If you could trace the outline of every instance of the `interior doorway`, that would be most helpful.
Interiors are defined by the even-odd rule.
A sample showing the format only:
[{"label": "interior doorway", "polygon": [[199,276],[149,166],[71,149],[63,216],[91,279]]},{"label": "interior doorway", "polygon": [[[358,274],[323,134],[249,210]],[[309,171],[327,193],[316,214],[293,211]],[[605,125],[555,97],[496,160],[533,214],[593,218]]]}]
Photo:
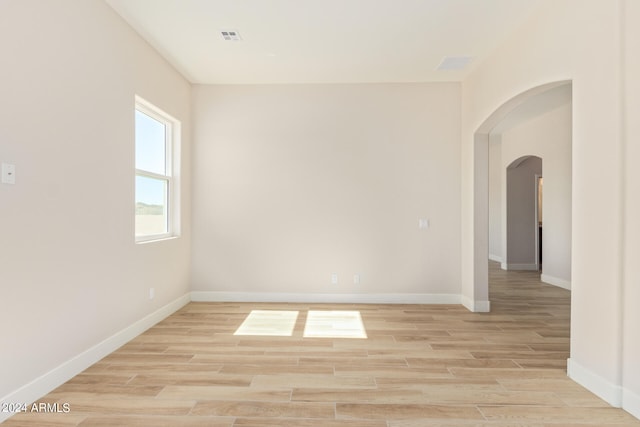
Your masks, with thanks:
[{"label": "interior doorway", "polygon": [[[533,88],[514,97],[499,107],[479,126],[474,135],[473,154],[473,191],[474,195],[472,207],[473,217],[473,243],[472,300],[464,304],[473,311],[490,311],[488,274],[489,242],[489,152],[490,140],[496,137],[503,140],[502,163],[505,167],[519,156],[504,152],[506,132],[512,125],[533,122],[532,117],[549,114],[558,110],[566,111],[566,131],[562,138],[567,141],[567,148],[563,154],[568,162],[568,167],[555,169],[561,171],[560,174],[544,173],[544,181],[537,182],[532,179],[529,185],[535,190],[547,183],[543,193],[536,192],[545,199],[543,203],[539,204],[540,212],[545,211],[544,215],[536,215],[537,209],[532,209],[534,215],[544,220],[544,245],[541,240],[538,218],[530,222],[530,232],[538,245],[528,263],[541,267],[541,253],[544,252],[544,267],[548,268],[550,259],[560,260],[557,268],[541,274],[541,280],[570,290],[571,250],[571,106],[572,93],[570,81],[558,81]],[[502,254],[491,254],[501,256],[504,263],[509,263],[506,247],[506,206],[500,221],[502,225]],[[547,214],[551,202],[558,204],[560,200],[565,204],[559,213],[552,210],[553,222]],[[536,149],[539,140],[529,138],[529,146],[534,148],[531,152],[542,158]],[[549,240],[550,236],[558,236],[561,240],[551,244]],[[556,159],[553,155],[549,163],[555,163]],[[503,195],[507,189],[502,186]],[[554,189],[554,195],[549,192]]]},{"label": "interior doorway", "polygon": [[506,254],[503,268],[510,270],[516,270],[539,271],[541,267],[540,260],[541,245],[540,232],[540,222],[542,217],[541,208],[541,194],[539,190],[539,179],[542,175],[543,158],[533,155],[525,155],[511,162],[506,169],[506,192],[505,196],[506,206]]},{"label": "interior doorway", "polygon": [[537,262],[539,266],[538,271],[542,271],[543,253],[543,185],[543,176],[536,175],[535,185],[536,189],[536,198],[535,196],[536,204],[535,212],[536,214],[537,236],[536,247],[537,258]]}]

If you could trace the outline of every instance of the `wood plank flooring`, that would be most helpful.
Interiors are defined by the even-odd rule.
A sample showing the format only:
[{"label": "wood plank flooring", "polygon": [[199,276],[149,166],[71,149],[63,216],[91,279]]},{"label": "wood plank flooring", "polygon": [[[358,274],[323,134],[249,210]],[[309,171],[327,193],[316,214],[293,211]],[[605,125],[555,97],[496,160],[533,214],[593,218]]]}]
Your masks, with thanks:
[{"label": "wood plank flooring", "polygon": [[[489,427],[533,427],[640,426],[640,422],[622,410],[612,408],[565,376],[569,345],[570,292],[541,283],[536,272],[503,272],[492,262],[490,268],[492,313],[471,313],[459,305],[370,305],[191,303],[40,400],[45,403],[69,404],[69,413],[21,413],[5,422],[9,426],[181,426],[246,427],[269,426],[328,427]],[[359,310],[368,338],[302,338],[308,310]],[[292,336],[235,336],[234,332],[253,309],[300,311]]]}]

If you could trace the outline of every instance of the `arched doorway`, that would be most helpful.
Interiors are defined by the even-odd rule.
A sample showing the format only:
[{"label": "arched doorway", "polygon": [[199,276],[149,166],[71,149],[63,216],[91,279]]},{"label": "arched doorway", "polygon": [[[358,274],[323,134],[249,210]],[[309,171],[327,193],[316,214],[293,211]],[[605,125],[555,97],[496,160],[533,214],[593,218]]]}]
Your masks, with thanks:
[{"label": "arched doorway", "polygon": [[560,81],[539,86],[522,93],[506,102],[487,118],[477,130],[474,135],[474,165],[473,232],[473,291],[474,296],[473,305],[468,308],[481,313],[490,311],[488,274],[489,244],[489,179],[489,142],[492,134],[499,133],[513,121],[522,120],[521,113],[528,110],[522,106],[530,105],[530,111],[545,112],[545,95],[556,89],[563,87],[571,88],[571,81]]},{"label": "arched doorway", "polygon": [[505,257],[503,266],[510,270],[539,270],[541,266],[541,231],[542,221],[539,185],[542,174],[542,158],[532,155],[527,155],[519,158],[510,163],[506,169],[506,236]]}]

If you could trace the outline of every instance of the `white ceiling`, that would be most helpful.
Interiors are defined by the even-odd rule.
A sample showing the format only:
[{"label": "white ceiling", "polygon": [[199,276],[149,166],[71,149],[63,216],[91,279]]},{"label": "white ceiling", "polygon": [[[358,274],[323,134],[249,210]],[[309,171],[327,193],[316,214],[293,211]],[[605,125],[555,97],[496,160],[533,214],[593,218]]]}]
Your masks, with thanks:
[{"label": "white ceiling", "polygon": [[[125,20],[185,76],[191,83],[214,84],[334,83],[460,81],[530,15],[542,0],[106,0]],[[471,56],[475,59],[462,70],[437,71],[437,67],[446,56]],[[243,41],[224,41],[219,31],[228,29],[237,30]]]}]

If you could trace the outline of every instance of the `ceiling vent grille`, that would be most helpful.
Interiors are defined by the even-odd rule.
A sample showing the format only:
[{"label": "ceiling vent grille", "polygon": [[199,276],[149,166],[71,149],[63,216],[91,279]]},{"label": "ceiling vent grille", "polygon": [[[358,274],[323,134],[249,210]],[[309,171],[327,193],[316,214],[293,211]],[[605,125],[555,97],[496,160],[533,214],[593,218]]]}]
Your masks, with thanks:
[{"label": "ceiling vent grille", "polygon": [[465,68],[469,63],[473,61],[473,57],[469,56],[452,56],[448,57],[445,57],[440,64],[436,69],[441,71],[456,70],[461,70]]},{"label": "ceiling vent grille", "polygon": [[221,30],[220,33],[224,40],[229,41],[240,41],[242,40],[238,31],[234,30]]}]

